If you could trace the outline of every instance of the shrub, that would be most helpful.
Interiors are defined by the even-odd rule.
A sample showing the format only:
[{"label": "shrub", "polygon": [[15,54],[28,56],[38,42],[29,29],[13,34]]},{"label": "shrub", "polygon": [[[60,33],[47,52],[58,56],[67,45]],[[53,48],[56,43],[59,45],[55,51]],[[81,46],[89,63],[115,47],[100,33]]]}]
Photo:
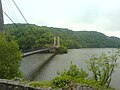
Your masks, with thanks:
[{"label": "shrub", "polygon": [[109,87],[111,80],[112,75],[115,69],[116,66],[117,68],[118,62],[117,64],[117,59],[120,53],[120,50],[118,50],[118,51],[111,55],[110,53],[103,53],[99,56],[97,55],[93,55],[88,62],[88,66],[89,70],[93,73],[93,78],[96,82],[100,82],[100,85],[104,86],[105,84],[107,88]]},{"label": "shrub", "polygon": [[76,78],[83,78],[83,79],[88,77],[88,73],[84,70],[81,68],[80,70],[76,65],[72,64],[72,63],[71,61],[71,65],[70,65],[68,70],[65,69],[63,73],[61,73],[62,76],[62,74]]},{"label": "shrub", "polygon": [[71,77],[71,76],[62,75],[60,76],[55,77],[52,81],[52,86],[53,84],[52,88],[61,88],[66,87],[68,83],[72,80]]},{"label": "shrub", "polygon": [[11,79],[17,77],[21,77],[21,73],[19,69],[20,64],[22,59],[22,54],[20,50],[19,51],[19,46],[15,43],[17,42],[11,41],[7,41],[4,35],[0,34],[0,78],[9,79]]},{"label": "shrub", "polygon": [[34,82],[30,82],[29,85],[30,86],[34,87],[47,88],[51,87],[51,82],[49,81],[32,81]]},{"label": "shrub", "polygon": [[62,45],[59,47],[58,53],[61,54],[69,52],[68,51],[67,47],[66,47]]},{"label": "shrub", "polygon": [[88,74],[86,71],[81,68],[82,69],[77,69],[79,68],[75,65],[71,63],[71,65],[70,65],[68,70],[65,69],[64,72],[60,73],[59,72],[59,76],[54,78],[52,81],[52,83],[55,88],[58,88],[69,87],[69,84],[73,82],[74,83],[76,79],[81,78],[83,79],[87,78]]}]

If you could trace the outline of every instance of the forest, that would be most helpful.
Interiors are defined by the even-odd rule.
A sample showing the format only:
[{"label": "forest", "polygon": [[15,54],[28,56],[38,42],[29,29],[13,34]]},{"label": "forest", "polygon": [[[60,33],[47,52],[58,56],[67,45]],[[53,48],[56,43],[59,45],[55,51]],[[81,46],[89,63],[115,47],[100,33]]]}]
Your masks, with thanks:
[{"label": "forest", "polygon": [[53,43],[53,38],[59,36],[60,38],[60,42],[61,46],[65,47],[69,49],[87,48],[119,48],[120,46],[120,38],[116,37],[109,37],[102,33],[95,31],[85,31],[87,30],[79,31],[73,31],[66,28],[57,28],[53,27],[39,26],[32,24],[25,24],[18,23],[14,24],[6,24],[5,26],[5,30],[7,37],[8,40],[15,40],[18,44],[20,48],[23,52],[26,52],[31,50],[45,48],[52,47]]}]

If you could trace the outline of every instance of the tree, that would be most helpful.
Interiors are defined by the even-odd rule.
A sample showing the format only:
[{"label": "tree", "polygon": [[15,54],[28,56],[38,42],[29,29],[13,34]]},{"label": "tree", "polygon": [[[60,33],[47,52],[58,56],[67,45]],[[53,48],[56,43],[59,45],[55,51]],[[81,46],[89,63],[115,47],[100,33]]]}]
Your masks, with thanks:
[{"label": "tree", "polygon": [[65,88],[65,90],[72,90],[72,88],[75,82],[76,84],[78,80],[82,80],[83,81],[88,77],[88,73],[84,70],[81,68],[80,70],[74,63],[73,65],[71,61],[71,65],[70,65],[68,70],[64,69],[64,72],[57,72],[58,75],[60,75],[56,77],[52,80],[51,80],[54,87],[59,88]]},{"label": "tree", "polygon": [[110,84],[111,80],[111,77],[114,71],[118,64],[117,61],[118,57],[120,54],[120,49],[118,49],[118,51],[113,54],[107,53],[103,53],[99,56],[97,55],[93,55],[88,62],[88,66],[89,70],[93,73],[93,79],[98,82],[101,84],[99,85],[106,86],[108,88]]},{"label": "tree", "polygon": [[109,48],[107,47],[118,48],[120,45],[120,38],[114,37],[109,37],[99,32],[93,31],[74,31],[67,29],[62,28],[58,28],[42,26],[38,26],[31,24],[30,23],[30,27],[34,30],[31,30],[27,24],[16,24],[20,29],[20,30],[17,29],[14,25],[14,24],[6,24],[5,27],[6,33],[14,37],[12,37],[12,38],[17,41],[18,45],[19,45],[21,50],[24,52],[40,48],[44,48],[49,47],[52,45],[54,35],[55,37],[60,36],[61,39],[60,40],[61,43],[60,44],[69,49],[82,48]]},{"label": "tree", "polygon": [[22,60],[22,55],[20,50],[19,52],[19,46],[13,41],[7,41],[4,35],[0,34],[0,78],[9,79],[11,79],[16,77],[20,77],[21,75],[19,68],[21,60]]}]

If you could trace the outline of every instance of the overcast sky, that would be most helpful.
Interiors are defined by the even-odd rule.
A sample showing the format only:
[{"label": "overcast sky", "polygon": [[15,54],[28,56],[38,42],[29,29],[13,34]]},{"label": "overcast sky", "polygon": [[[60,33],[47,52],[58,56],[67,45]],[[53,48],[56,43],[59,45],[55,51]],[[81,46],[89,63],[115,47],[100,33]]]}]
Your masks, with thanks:
[{"label": "overcast sky", "polygon": [[[41,26],[57,27],[62,28],[67,28],[76,31],[86,30],[89,31],[96,31],[101,32],[107,35],[108,36],[115,36],[120,37],[120,0],[15,0],[15,1],[22,12],[26,18],[29,23],[35,24]],[[5,12],[12,18],[12,17],[14,18],[14,22],[24,22],[17,10],[12,3],[12,0],[2,0],[3,2],[3,8]],[[10,22],[4,14],[5,22],[6,23],[10,23]],[[10,14],[14,14],[12,15],[10,16]],[[15,16],[15,17],[12,16],[16,15]],[[15,19],[16,18],[18,19]]]}]

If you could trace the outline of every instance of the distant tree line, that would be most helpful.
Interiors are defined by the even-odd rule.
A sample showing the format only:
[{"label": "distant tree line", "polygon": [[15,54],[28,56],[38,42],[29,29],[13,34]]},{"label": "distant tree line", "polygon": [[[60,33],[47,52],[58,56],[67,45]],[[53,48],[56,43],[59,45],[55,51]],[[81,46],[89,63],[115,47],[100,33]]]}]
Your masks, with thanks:
[{"label": "distant tree line", "polygon": [[33,24],[28,25],[26,24],[6,24],[5,27],[6,33],[8,37],[8,41],[10,39],[16,40],[20,48],[23,51],[31,50],[39,48],[44,48],[52,46],[53,42],[53,37],[55,36],[59,36],[60,38],[61,45],[70,49],[77,48],[116,48],[120,47],[120,38],[114,37],[109,37],[105,35],[102,33],[94,31],[73,31],[68,29],[62,28],[57,28],[42,26],[37,26]]}]

